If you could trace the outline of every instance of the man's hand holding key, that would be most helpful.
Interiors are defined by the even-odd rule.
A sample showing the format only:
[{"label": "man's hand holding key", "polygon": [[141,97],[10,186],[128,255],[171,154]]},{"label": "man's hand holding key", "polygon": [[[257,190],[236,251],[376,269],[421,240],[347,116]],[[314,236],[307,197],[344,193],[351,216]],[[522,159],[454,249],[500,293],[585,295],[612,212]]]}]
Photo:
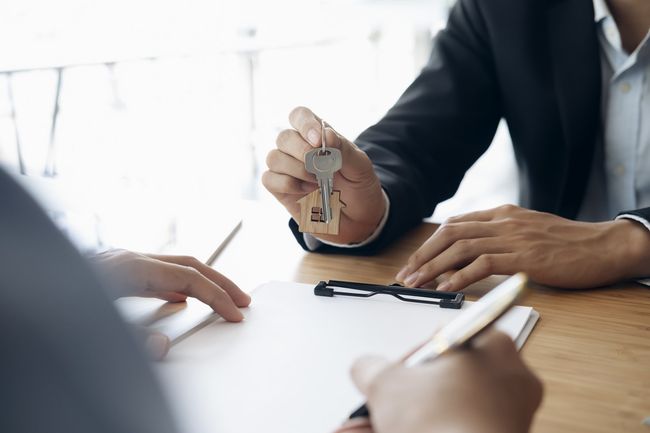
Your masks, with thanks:
[{"label": "man's hand holding key", "polygon": [[[299,199],[319,188],[319,179],[313,174],[307,171],[305,164],[307,155],[311,150],[313,155],[321,151],[323,133],[326,139],[327,147],[330,151],[338,149],[342,163],[340,170],[334,170],[333,182],[337,190],[341,191],[341,198],[347,205],[342,211],[339,235],[318,235],[321,239],[342,244],[362,242],[374,232],[385,212],[385,201],[382,194],[380,182],[367,155],[354,144],[327,126],[323,132],[320,119],[306,107],[297,107],[290,113],[289,120],[293,129],[282,130],[276,140],[277,148],[268,153],[267,160],[269,170],[264,173],[262,180],[264,185],[287,209],[293,218],[298,220],[300,215]],[[321,179],[321,186],[329,182]],[[327,185],[326,190],[332,191]]]}]

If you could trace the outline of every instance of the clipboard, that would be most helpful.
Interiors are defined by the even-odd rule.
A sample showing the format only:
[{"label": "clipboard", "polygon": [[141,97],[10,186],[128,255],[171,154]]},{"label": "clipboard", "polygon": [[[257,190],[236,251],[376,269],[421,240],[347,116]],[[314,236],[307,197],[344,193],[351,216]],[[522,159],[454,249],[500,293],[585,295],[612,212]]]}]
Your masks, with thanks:
[{"label": "clipboard", "polygon": [[382,294],[389,295],[404,302],[408,302],[437,305],[441,308],[460,309],[464,301],[464,294],[459,292],[448,292],[410,288],[406,288],[398,284],[387,285],[381,285],[335,280],[330,280],[326,281],[320,281],[314,288],[314,294],[317,296],[331,297],[336,296],[348,296],[362,298],[369,298],[373,296]]},{"label": "clipboard", "polygon": [[[363,355],[375,354],[394,360],[429,337],[433,329],[446,324],[473,303],[466,300],[460,310],[419,303],[404,302],[392,296],[375,296],[368,298],[334,295],[330,297],[314,296],[315,285],[276,281],[262,285],[252,292],[253,302],[244,312],[246,319],[240,323],[228,323],[219,318],[172,347],[166,361],[157,365],[167,395],[176,411],[180,430],[189,433],[212,433],[216,431],[236,431],[240,433],[255,433],[271,429],[288,433],[316,433],[336,429],[350,409],[359,405],[364,399],[349,380],[349,369],[354,360]],[[529,335],[539,316],[531,307],[517,306],[495,323],[496,328],[507,333],[520,348]]]}]

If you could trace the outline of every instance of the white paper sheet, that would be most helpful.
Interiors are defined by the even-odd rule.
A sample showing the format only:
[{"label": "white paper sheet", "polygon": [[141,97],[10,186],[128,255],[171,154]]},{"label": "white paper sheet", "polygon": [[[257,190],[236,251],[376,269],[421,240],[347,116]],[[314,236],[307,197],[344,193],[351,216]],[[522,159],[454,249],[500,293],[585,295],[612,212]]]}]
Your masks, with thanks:
[{"label": "white paper sheet", "polygon": [[[438,327],[452,319],[459,311],[428,305],[405,303],[389,297],[362,299],[317,297],[313,293],[313,286],[293,283],[271,282],[253,291],[253,303],[244,312],[247,318],[240,324],[227,323],[220,319],[210,324],[174,347],[159,371],[167,393],[177,413],[181,431],[192,433],[281,431],[301,433],[332,431],[363,399],[349,380],[349,368],[354,360],[363,354],[377,354],[396,359],[429,336]],[[522,345],[538,316],[530,307],[515,307],[495,325]]]}]

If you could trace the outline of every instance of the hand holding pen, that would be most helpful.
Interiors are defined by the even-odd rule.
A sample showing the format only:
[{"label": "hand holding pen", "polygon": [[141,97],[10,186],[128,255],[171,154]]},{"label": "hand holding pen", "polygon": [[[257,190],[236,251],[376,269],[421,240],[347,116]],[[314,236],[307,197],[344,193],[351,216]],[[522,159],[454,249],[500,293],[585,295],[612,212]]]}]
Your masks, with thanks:
[{"label": "hand holding pen", "polygon": [[542,400],[542,383],[523,362],[510,338],[497,331],[490,330],[472,340],[471,346],[449,352],[434,361],[408,368],[402,364],[391,364],[380,358],[369,357],[358,360],[352,368],[352,380],[367,399],[368,406],[371,410],[371,418],[356,418],[346,421],[335,433],[415,433],[436,431],[521,433],[529,430],[534,414]]},{"label": "hand holding pen", "polygon": [[[427,399],[422,402],[409,399],[407,395],[411,386],[424,386],[423,392],[440,393],[440,383],[447,381],[450,395],[443,393],[439,397],[447,402],[456,399],[457,390],[453,390],[453,383],[457,383],[460,390],[470,394],[460,399],[459,403],[476,400],[477,407],[491,407],[490,394],[505,391],[499,389],[508,383],[493,380],[491,384],[494,389],[487,388],[480,390],[486,394],[475,400],[482,392],[473,393],[473,384],[479,384],[487,381],[481,375],[498,378],[503,374],[507,380],[510,370],[500,371],[504,367],[497,362],[493,372],[490,362],[501,357],[504,364],[521,364],[519,369],[513,367],[512,372],[525,371],[520,377],[533,376],[525,367],[519,358],[513,343],[507,336],[507,343],[494,343],[496,352],[493,356],[483,356],[485,362],[476,364],[476,371],[465,372],[461,371],[455,375],[442,375],[443,380],[429,380],[418,376],[428,371],[431,365],[448,362],[449,357],[462,352],[476,355],[476,351],[481,348],[480,337],[498,319],[509,310],[526,291],[528,278],[525,274],[519,273],[509,278],[489,292],[478,301],[460,311],[456,317],[440,329],[434,332],[432,336],[403,357],[392,369],[405,372],[398,375],[401,379],[394,384],[397,394],[390,399],[392,406],[380,409],[383,413],[375,415],[370,397],[378,386],[374,383],[376,375],[380,381],[385,373],[375,374],[380,370],[377,365],[368,367],[365,373],[355,373],[359,368],[353,369],[353,377],[360,390],[369,398],[368,403],[362,405],[352,412],[342,431],[354,428],[357,432],[366,431],[370,428],[370,421],[375,422],[386,417],[386,412],[392,415],[384,419],[388,421],[399,419],[419,424],[421,418],[438,424],[449,422],[442,411],[440,418],[426,416],[418,411],[429,413],[431,408],[421,409],[433,400]],[[540,398],[535,399],[535,394],[541,396],[541,386],[536,394],[533,385],[529,397],[536,403],[532,405],[527,425],[529,426],[532,414],[538,405]],[[523,429],[515,430],[493,430],[484,428],[466,430],[471,432],[488,431],[528,431]],[[398,428],[384,431],[414,432],[427,430]],[[504,397],[515,405],[516,395],[510,395],[506,391]],[[516,393],[521,387],[513,387],[510,391]],[[522,426],[520,421],[510,427]],[[409,381],[409,377],[413,383],[404,387]],[[473,409],[472,414],[481,412]],[[473,416],[460,417],[473,419]],[[460,428],[453,431],[466,431]],[[406,398],[396,396],[403,394]],[[473,349],[467,350],[471,344]],[[427,391],[427,387],[435,388]],[[526,398],[519,396],[524,402]]]}]

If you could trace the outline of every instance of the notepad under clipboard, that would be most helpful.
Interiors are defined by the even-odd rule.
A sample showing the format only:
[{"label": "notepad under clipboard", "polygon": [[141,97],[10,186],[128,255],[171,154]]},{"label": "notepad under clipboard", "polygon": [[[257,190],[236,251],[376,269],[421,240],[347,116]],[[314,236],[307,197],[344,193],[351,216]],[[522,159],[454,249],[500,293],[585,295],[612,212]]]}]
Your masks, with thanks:
[{"label": "notepad under clipboard", "polygon": [[[244,310],[245,321],[238,324],[215,321],[176,345],[161,368],[161,375],[170,399],[179,410],[178,417],[183,431],[197,433],[220,431],[259,432],[270,426],[279,431],[308,433],[333,430],[347,413],[361,401],[361,397],[349,380],[349,367],[355,359],[366,354],[378,354],[394,360],[431,335],[436,328],[453,319],[460,311],[435,305],[405,302],[390,296],[374,296],[367,298],[340,296],[327,297],[314,295],[314,285],[272,282],[259,287],[252,293],[253,301],[250,307]],[[494,325],[510,336],[520,349],[540,316],[532,308],[516,306]],[[467,308],[472,302],[465,301],[461,309]]]}]

